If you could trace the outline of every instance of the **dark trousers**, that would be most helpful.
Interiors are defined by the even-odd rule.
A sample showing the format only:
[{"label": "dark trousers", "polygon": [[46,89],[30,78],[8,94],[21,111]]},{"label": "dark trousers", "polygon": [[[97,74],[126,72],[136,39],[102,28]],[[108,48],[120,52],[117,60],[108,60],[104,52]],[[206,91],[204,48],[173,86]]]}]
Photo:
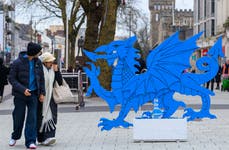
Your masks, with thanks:
[{"label": "dark trousers", "polygon": [[16,96],[14,99],[14,103],[15,107],[13,111],[13,132],[11,136],[11,138],[17,140],[21,138],[21,136],[23,128],[25,116],[26,106],[27,108],[27,116],[26,120],[24,133],[25,137],[25,146],[28,148],[31,143],[35,143],[36,141],[37,131],[36,133],[37,114],[37,106],[38,98],[37,94],[34,93],[36,92],[30,92],[33,94],[30,96]]},{"label": "dark trousers", "polygon": [[[47,138],[51,138],[55,137],[56,129],[54,129],[50,131],[44,131],[44,130],[41,132],[39,131],[42,123],[42,113],[43,103],[39,102],[38,103],[37,118],[37,138],[38,142],[42,142],[46,140]],[[50,105],[51,110],[54,123],[57,124],[57,104],[55,103],[53,98],[51,98]]]},{"label": "dark trousers", "polygon": [[209,85],[211,82],[211,91],[215,90],[214,89],[214,77],[213,79],[207,82],[206,88],[209,89]]},{"label": "dark trousers", "polygon": [[4,85],[1,85],[0,88],[0,96],[3,96],[4,90]]}]

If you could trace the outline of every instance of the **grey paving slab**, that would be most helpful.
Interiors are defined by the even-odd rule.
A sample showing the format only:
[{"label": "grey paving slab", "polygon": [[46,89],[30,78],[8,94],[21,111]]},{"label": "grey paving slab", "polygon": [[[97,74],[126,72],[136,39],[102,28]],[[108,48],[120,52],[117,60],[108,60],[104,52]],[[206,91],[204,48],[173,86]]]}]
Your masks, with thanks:
[{"label": "grey paving slab", "polygon": [[[57,142],[54,146],[46,147],[38,145],[38,150],[153,150],[205,150],[229,150],[229,109],[225,108],[211,109],[211,112],[217,116],[217,119],[209,120],[211,119],[204,119],[201,121],[188,122],[188,140],[185,142],[136,142],[132,140],[133,132],[133,128],[126,129],[120,128],[116,128],[109,132],[105,131],[101,132],[97,126],[101,117],[105,117],[110,119],[118,117],[118,110],[111,114],[107,111],[75,112],[73,111],[68,113],[64,112],[58,114],[57,135],[56,133]],[[0,114],[0,150],[25,150],[24,141],[24,137],[17,141],[17,145],[12,148],[8,146],[8,142],[12,129],[12,119],[11,114],[6,112],[5,116]],[[224,92],[216,91],[216,96],[212,98],[212,103],[216,105],[229,105],[229,92]],[[184,101],[191,106],[199,105],[201,104],[197,97],[188,97],[177,94],[173,97]],[[107,106],[105,102],[98,98],[88,98],[86,101],[86,105],[85,110],[87,107],[100,106]],[[0,103],[0,111],[12,111],[13,107],[13,102],[12,98]],[[130,112],[126,120],[131,122],[135,116],[139,116],[141,112],[136,113]],[[58,108],[67,108],[71,107],[74,108],[74,104],[61,104]],[[184,111],[180,110],[174,115],[181,116]]]},{"label": "grey paving slab", "polygon": [[[59,114],[59,117],[57,129],[57,145],[50,147],[39,146],[38,148],[42,150],[55,150],[59,149],[76,150],[88,150],[101,149],[101,150],[109,148],[109,150],[124,149],[128,150],[129,149],[159,149],[169,149],[192,149],[196,150],[209,149],[219,150],[228,148],[229,134],[229,130],[225,129],[227,123],[223,123],[224,121],[229,122],[223,118],[223,113],[227,115],[224,117],[229,117],[229,110],[223,110],[219,111],[213,111],[218,115],[218,119],[212,120],[207,119],[203,121],[193,122],[188,123],[188,142],[147,142],[143,143],[139,142],[137,143],[132,140],[132,128],[128,129],[117,128],[109,132],[101,132],[97,125],[99,118],[101,114],[105,117],[110,117],[111,115],[105,112],[101,113],[93,113],[95,112],[87,113],[65,113]],[[12,128],[12,120],[10,115],[1,116],[1,122],[0,127],[1,131],[0,142],[0,146],[5,150],[10,149],[8,145],[8,141]],[[22,137],[17,143],[17,146],[13,149],[24,149],[24,138]],[[127,119],[127,120],[131,121],[136,114],[131,112]],[[113,115],[117,115],[116,111]]]}]

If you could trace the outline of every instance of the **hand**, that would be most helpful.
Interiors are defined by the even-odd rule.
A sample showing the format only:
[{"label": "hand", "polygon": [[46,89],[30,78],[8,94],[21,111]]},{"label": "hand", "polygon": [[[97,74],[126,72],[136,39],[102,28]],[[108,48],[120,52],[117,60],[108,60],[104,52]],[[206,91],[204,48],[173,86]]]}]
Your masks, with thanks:
[{"label": "hand", "polygon": [[44,95],[42,93],[39,97],[39,101],[42,102],[44,101]]},{"label": "hand", "polygon": [[58,71],[58,65],[56,64],[51,65],[53,66],[53,70],[56,71]]},{"label": "hand", "polygon": [[28,89],[27,88],[24,92],[24,95],[27,96],[31,96],[30,90]]}]

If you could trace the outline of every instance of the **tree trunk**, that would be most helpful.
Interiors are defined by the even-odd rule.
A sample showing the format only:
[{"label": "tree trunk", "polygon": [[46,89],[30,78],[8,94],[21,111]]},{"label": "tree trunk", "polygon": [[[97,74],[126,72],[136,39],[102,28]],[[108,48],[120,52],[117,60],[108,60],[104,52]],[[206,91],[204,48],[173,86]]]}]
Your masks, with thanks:
[{"label": "tree trunk", "polygon": [[[97,6],[96,4],[97,0],[91,0],[90,4],[88,1],[82,0],[80,2],[82,7],[83,7],[85,13],[87,17],[87,23],[86,27],[85,36],[84,49],[85,49],[92,52],[98,47],[98,40],[99,24],[101,20],[102,13],[102,9],[101,6]],[[87,64],[85,63],[90,61],[87,57],[83,55],[84,59],[83,60],[85,61],[81,62],[84,66]]]},{"label": "tree trunk", "polygon": [[[91,0],[90,4],[87,1],[81,0],[81,4],[86,14],[87,18],[87,26],[85,36],[85,43],[84,48],[92,52],[99,46],[104,44],[108,44],[110,42],[114,40],[115,33],[116,27],[116,15],[118,4],[116,0],[104,0],[98,7],[97,2],[96,0]],[[111,70],[108,66],[105,60],[100,60],[96,63],[97,67],[99,64],[101,71],[101,73],[99,77],[100,82],[103,87],[107,89],[110,89],[111,77]],[[86,57],[85,62],[89,61]]]},{"label": "tree trunk", "polygon": [[[114,40],[115,33],[116,27],[116,17],[118,5],[118,2],[113,0],[111,2],[111,0],[109,1],[105,1],[104,4],[104,12],[102,17],[101,28],[99,36],[99,45],[102,45],[107,44],[112,41]],[[109,89],[112,87],[110,86],[111,80],[111,67],[108,66],[107,62],[103,60],[99,60],[97,63],[98,66],[100,66],[101,72],[99,79],[101,84],[104,88]]]},{"label": "tree trunk", "polygon": [[76,38],[78,31],[77,33],[74,29],[74,25],[75,21],[70,20],[68,26],[68,37],[69,41],[68,45],[69,43],[68,52],[69,52],[68,59],[69,57],[68,62],[68,66],[72,66],[71,67],[75,68],[75,48]]}]

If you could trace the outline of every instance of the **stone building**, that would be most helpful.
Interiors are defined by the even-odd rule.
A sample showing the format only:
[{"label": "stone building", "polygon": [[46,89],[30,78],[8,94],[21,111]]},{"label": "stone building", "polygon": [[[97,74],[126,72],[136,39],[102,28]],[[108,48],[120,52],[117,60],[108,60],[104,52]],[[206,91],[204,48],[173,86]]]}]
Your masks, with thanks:
[{"label": "stone building", "polygon": [[160,43],[168,37],[173,33],[179,30],[181,33],[180,35],[181,39],[185,39],[193,34],[193,11],[189,10],[176,10],[175,7],[175,0],[149,0],[149,7],[151,16],[150,21],[151,19],[150,25],[151,23],[150,35],[151,33],[151,48],[155,45]]}]

